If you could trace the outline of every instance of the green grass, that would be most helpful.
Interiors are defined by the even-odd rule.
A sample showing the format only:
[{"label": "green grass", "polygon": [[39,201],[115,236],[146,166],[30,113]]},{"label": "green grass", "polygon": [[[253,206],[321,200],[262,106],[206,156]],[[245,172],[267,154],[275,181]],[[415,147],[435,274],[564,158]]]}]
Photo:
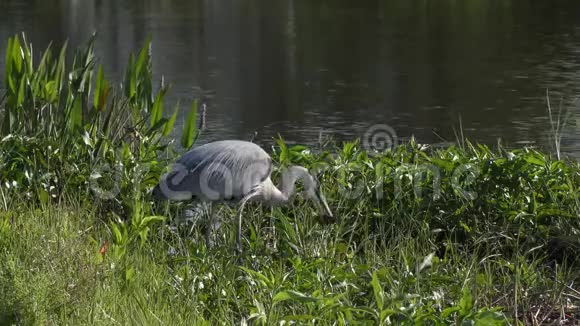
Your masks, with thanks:
[{"label": "green grass", "polygon": [[[215,249],[207,251],[204,244],[204,222],[175,228],[171,222],[184,214],[185,203],[155,204],[149,194],[169,162],[175,159],[177,150],[170,139],[176,114],[163,118],[163,99],[170,87],[163,85],[154,93],[147,45],[130,60],[123,85],[114,86],[106,80],[92,55],[92,41],[76,55],[70,67],[63,58],[47,59],[34,66],[25,40],[11,39],[7,48],[6,93],[0,104],[0,324],[34,325],[39,324],[244,324],[264,325],[289,323],[325,325],[364,324],[498,325],[513,324],[572,323],[580,318],[580,260],[580,164],[553,158],[549,155],[529,148],[509,150],[468,143],[436,150],[411,141],[383,153],[366,152],[357,141],[309,149],[303,146],[289,147],[281,140],[269,150],[278,168],[299,163],[314,172],[339,222],[329,225],[320,222],[313,205],[298,198],[286,207],[272,209],[253,204],[244,211],[244,256],[234,255],[233,222],[235,209],[224,207],[218,212],[223,222]],[[196,120],[197,102],[193,103],[181,142],[186,149],[197,140]],[[63,79],[64,71],[73,71],[68,80]],[[281,169],[274,170],[275,180]]]},{"label": "green grass", "polygon": [[[323,324],[363,322],[374,324],[386,322],[447,324],[470,320],[486,325],[514,323],[515,314],[529,324],[533,318],[568,318],[575,311],[564,308],[578,303],[578,262],[564,256],[566,249],[573,255],[578,252],[578,194],[561,187],[578,185],[579,166],[550,160],[533,151],[493,152],[467,152],[456,148],[430,152],[409,145],[380,156],[370,157],[346,144],[346,152],[331,158],[325,153],[314,155],[300,147],[286,148],[287,153],[276,158],[285,157],[288,161],[308,165],[324,161],[330,166],[321,177],[326,194],[340,221],[333,225],[321,225],[312,206],[299,200],[287,208],[268,209],[255,204],[245,215],[245,253],[241,264],[234,253],[232,219],[236,212],[224,207],[220,213],[224,222],[217,249],[207,252],[203,243],[203,227],[175,231],[169,224],[143,217],[137,222],[110,221],[105,213],[88,203],[59,203],[37,208],[23,201],[12,201],[8,212],[3,213],[0,243],[0,295],[5,298],[0,317],[5,322],[28,324],[43,323],[162,324],[237,323],[243,320],[259,324],[279,324],[282,320]],[[494,177],[507,180],[500,184],[489,175],[479,176],[470,189],[479,191],[480,201],[459,200],[442,185],[442,199],[419,201],[405,182],[401,185],[403,193],[397,199],[390,183],[396,174],[385,174],[383,199],[378,199],[368,180],[360,198],[346,199],[340,195],[341,182],[356,184],[358,179],[374,179],[374,167],[395,157],[399,168],[419,165],[405,162],[420,157],[434,161],[450,153],[477,164],[509,157],[509,170],[526,160],[536,167],[521,167],[528,175],[528,189],[537,199],[535,212],[525,203],[516,203],[522,184],[510,184],[513,178],[503,173]],[[170,219],[183,209],[182,204],[156,209]],[[366,168],[359,167],[343,180],[344,165],[364,161]],[[491,183],[508,188],[500,190],[510,199],[505,205],[497,196]],[[552,248],[554,241],[569,242],[565,250]],[[550,185],[550,180],[560,181],[545,193],[536,192]],[[140,235],[144,227],[149,231],[142,242]],[[144,200],[142,212],[153,208]],[[564,171],[556,171],[552,164],[557,164]],[[107,253],[99,253],[106,242]]]}]

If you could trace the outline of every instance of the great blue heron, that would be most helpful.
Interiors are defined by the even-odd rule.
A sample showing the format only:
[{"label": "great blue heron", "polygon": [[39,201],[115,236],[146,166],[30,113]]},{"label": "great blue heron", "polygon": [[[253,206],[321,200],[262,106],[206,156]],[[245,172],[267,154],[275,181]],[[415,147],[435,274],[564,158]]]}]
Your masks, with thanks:
[{"label": "great blue heron", "polygon": [[[282,181],[280,189],[275,186],[270,177],[272,170],[272,164],[271,157],[259,146],[251,142],[235,140],[226,140],[208,143],[195,148],[184,154],[172,167],[172,171],[162,177],[159,184],[155,187],[153,194],[156,199],[175,200],[196,200],[204,202],[240,202],[236,231],[236,245],[238,252],[242,251],[241,237],[242,219],[242,212],[248,201],[258,201],[272,205],[281,205],[289,202],[296,189],[295,184],[297,180],[302,179],[304,188],[304,197],[313,200],[323,217],[333,219],[333,215],[320,191],[316,181],[306,168],[299,166],[290,166],[282,175]],[[210,247],[209,236],[211,224],[206,232],[206,242]]]}]

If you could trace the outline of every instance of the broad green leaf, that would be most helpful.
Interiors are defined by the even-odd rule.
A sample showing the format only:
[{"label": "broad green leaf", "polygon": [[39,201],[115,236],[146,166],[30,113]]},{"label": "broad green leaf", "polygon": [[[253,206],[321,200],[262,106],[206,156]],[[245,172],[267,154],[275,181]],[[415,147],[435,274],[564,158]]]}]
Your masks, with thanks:
[{"label": "broad green leaf", "polygon": [[151,135],[156,131],[163,127],[167,124],[168,120],[164,118],[161,118],[160,120],[147,131],[147,135]]},{"label": "broad green leaf", "polygon": [[113,238],[115,244],[122,244],[123,242],[123,237],[121,232],[118,226],[114,223],[111,224],[111,228],[113,235],[114,240]]},{"label": "broad green leaf", "polygon": [[38,196],[39,200],[42,205],[46,205],[48,204],[49,196],[48,192],[47,192],[43,189],[39,189],[38,192]]},{"label": "broad green leaf", "polygon": [[12,94],[15,94],[16,92],[16,82],[12,73],[7,74],[7,83]]},{"label": "broad green leaf", "polygon": [[163,216],[147,216],[142,219],[140,223],[140,227],[146,227],[151,225],[157,222],[161,222],[165,221],[165,217]]},{"label": "broad green leaf", "polygon": [[448,171],[452,171],[454,168],[454,164],[450,161],[440,159],[436,158],[431,158],[430,161],[431,162],[440,167],[442,167],[446,170]]},{"label": "broad green leaf", "polygon": [[63,84],[64,83],[66,64],[66,51],[68,43],[68,41],[66,41],[62,47],[60,52],[59,54],[58,61],[56,67],[56,75],[54,80],[57,82],[57,89],[59,95],[62,90]]},{"label": "broad green leaf", "polygon": [[545,166],[545,160],[544,160],[533,154],[529,154],[524,156],[525,161],[531,164],[533,164],[539,166]]},{"label": "broad green leaf", "polygon": [[281,165],[285,165],[287,162],[289,158],[289,151],[284,141],[280,136],[277,140],[276,138],[276,142],[280,148],[280,153],[279,157],[280,163]]},{"label": "broad green leaf", "polygon": [[473,307],[473,298],[470,290],[468,286],[464,286],[462,292],[462,298],[460,299],[459,306],[460,310],[459,312],[461,316],[465,316],[469,314],[471,311]]},{"label": "broad green leaf", "polygon": [[195,137],[197,117],[198,100],[194,100],[190,111],[185,121],[185,125],[181,139],[181,144],[183,148],[188,149],[192,147]]},{"label": "broad green leaf", "polygon": [[71,129],[75,129],[81,126],[82,124],[82,111],[81,98],[80,94],[78,95],[77,95],[73,102],[72,107],[70,110],[69,121]]},{"label": "broad green leaf", "polygon": [[460,309],[460,307],[451,307],[444,309],[441,313],[441,318],[445,318],[456,312],[458,312]]},{"label": "broad green leaf", "polygon": [[150,229],[147,227],[145,228],[144,228],[139,231],[140,245],[141,249],[144,246],[147,239],[148,234]]},{"label": "broad green leaf", "polygon": [[129,267],[125,272],[125,279],[127,282],[131,282],[134,279],[135,275],[135,271],[133,267]]},{"label": "broad green leaf", "polygon": [[383,310],[384,306],[384,300],[383,296],[384,296],[383,290],[379,282],[378,277],[376,272],[373,272],[372,277],[371,284],[373,291],[376,303],[379,310]]},{"label": "broad green leaf", "polygon": [[17,36],[13,38],[12,51],[11,55],[16,72],[20,74],[22,71],[22,56],[21,51],[22,51],[19,39]]},{"label": "broad green leaf", "polygon": [[264,286],[267,287],[272,287],[273,285],[272,281],[267,277],[263,274],[257,271],[256,271],[240,266],[239,268],[258,281]]},{"label": "broad green leaf", "polygon": [[576,217],[578,217],[573,215],[568,211],[556,208],[542,208],[539,212],[538,217],[555,216],[570,218]]},{"label": "broad green leaf", "polygon": [[311,297],[299,292],[291,290],[287,290],[289,291],[282,291],[277,293],[273,298],[273,304],[284,301],[309,302],[315,302],[319,299],[313,298]]},{"label": "broad green leaf", "polygon": [[295,152],[301,152],[305,150],[309,150],[307,149],[309,148],[303,145],[295,145],[290,148],[290,151]]},{"label": "broad green leaf", "polygon": [[94,96],[93,103],[94,108],[99,111],[100,105],[99,106],[101,90],[103,86],[104,74],[102,65],[99,65],[99,66],[96,79],[95,90]]},{"label": "broad green leaf", "polygon": [[58,96],[56,87],[57,85],[55,81],[48,81],[44,86],[45,100],[50,103],[52,103],[56,101]]},{"label": "broad green leaf", "polygon": [[163,112],[163,92],[159,91],[156,97],[152,107],[151,112],[150,125],[153,126],[155,125],[161,120]]},{"label": "broad green leaf", "polygon": [[150,40],[148,39],[140,50],[136,64],[136,75],[138,75],[142,72],[144,68],[146,69],[148,65],[150,60],[149,55],[150,44]]},{"label": "broad green leaf", "polygon": [[135,61],[133,53],[132,55],[131,53],[125,75],[124,84],[125,95],[128,99],[132,99],[135,97],[136,91],[136,78],[134,74],[135,74]]},{"label": "broad green leaf", "polygon": [[23,104],[25,95],[25,90],[26,84],[25,86],[26,78],[24,75],[20,77],[21,78],[18,90],[18,94],[16,104],[17,106],[21,106]]},{"label": "broad green leaf", "polygon": [[484,312],[478,313],[475,319],[475,326],[499,326],[508,324],[508,320],[505,315],[499,312],[486,311]]},{"label": "broad green leaf", "polygon": [[51,51],[52,46],[52,42],[51,42],[43,54],[39,62],[39,64],[37,68],[38,71],[41,71],[46,72],[47,66],[47,65],[51,64],[50,61],[52,57],[52,49]]},{"label": "broad green leaf", "polygon": [[179,109],[179,103],[180,105],[179,99],[176,105],[174,112],[170,118],[165,125],[163,131],[162,135],[165,136],[169,135],[173,129],[178,113]]},{"label": "broad green leaf", "polygon": [[104,256],[100,251],[96,251],[94,254],[95,264],[102,264],[104,261]]},{"label": "broad green leaf", "polygon": [[106,105],[109,93],[111,89],[111,88],[106,80],[104,80],[101,90],[102,91],[98,94],[99,96],[99,105],[96,109],[100,112],[102,112]]},{"label": "broad green leaf", "polygon": [[[5,75],[5,81],[7,85],[13,85],[13,81],[8,80],[12,78],[12,70],[13,64],[11,58],[13,43],[13,39],[9,36],[7,43],[7,45],[5,57],[5,65],[4,69]],[[14,90],[12,87],[12,92],[14,92]]]},{"label": "broad green leaf", "polygon": [[395,310],[391,309],[385,309],[380,311],[380,323],[382,324],[384,323],[386,318],[390,316],[397,315],[399,312]]}]

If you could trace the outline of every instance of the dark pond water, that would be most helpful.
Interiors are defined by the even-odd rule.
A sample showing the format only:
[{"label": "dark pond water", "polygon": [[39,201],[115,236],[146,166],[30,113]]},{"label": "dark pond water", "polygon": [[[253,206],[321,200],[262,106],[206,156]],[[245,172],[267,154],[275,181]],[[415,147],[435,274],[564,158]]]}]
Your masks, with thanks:
[{"label": "dark pond water", "polygon": [[344,139],[361,137],[375,124],[388,124],[401,139],[414,135],[422,144],[453,140],[461,122],[465,137],[494,145],[500,137],[503,143],[513,146],[529,144],[551,149],[550,129],[545,96],[548,88],[556,111],[559,105],[569,114],[568,125],[563,131],[562,147],[569,154],[580,158],[580,107],[574,100],[580,93],[580,1],[491,0],[457,1],[401,0],[397,1],[305,0],[186,0],[179,1],[63,0],[46,1],[0,0],[0,71],[7,37],[24,30],[36,49],[42,49],[53,39],[57,44],[68,38],[74,47],[83,44],[95,29],[99,32],[97,53],[111,78],[120,78],[130,52],[136,51],[149,35],[153,38],[154,69],[158,79],[161,74],[174,85],[173,98],[189,100],[202,95],[208,102],[208,129],[202,141],[231,138],[251,139],[257,131],[257,141],[266,142],[279,133],[290,142],[316,144],[320,135]]}]

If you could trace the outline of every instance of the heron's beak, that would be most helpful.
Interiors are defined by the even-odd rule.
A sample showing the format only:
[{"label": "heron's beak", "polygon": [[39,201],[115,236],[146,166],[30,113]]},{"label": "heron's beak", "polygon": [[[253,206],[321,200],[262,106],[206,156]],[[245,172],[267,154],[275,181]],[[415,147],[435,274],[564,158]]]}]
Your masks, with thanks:
[{"label": "heron's beak", "polygon": [[336,221],[336,220],[331,211],[326,201],[319,188],[317,188],[314,193],[313,199],[317,206],[320,212],[322,218],[322,222],[326,224],[333,223]]}]

